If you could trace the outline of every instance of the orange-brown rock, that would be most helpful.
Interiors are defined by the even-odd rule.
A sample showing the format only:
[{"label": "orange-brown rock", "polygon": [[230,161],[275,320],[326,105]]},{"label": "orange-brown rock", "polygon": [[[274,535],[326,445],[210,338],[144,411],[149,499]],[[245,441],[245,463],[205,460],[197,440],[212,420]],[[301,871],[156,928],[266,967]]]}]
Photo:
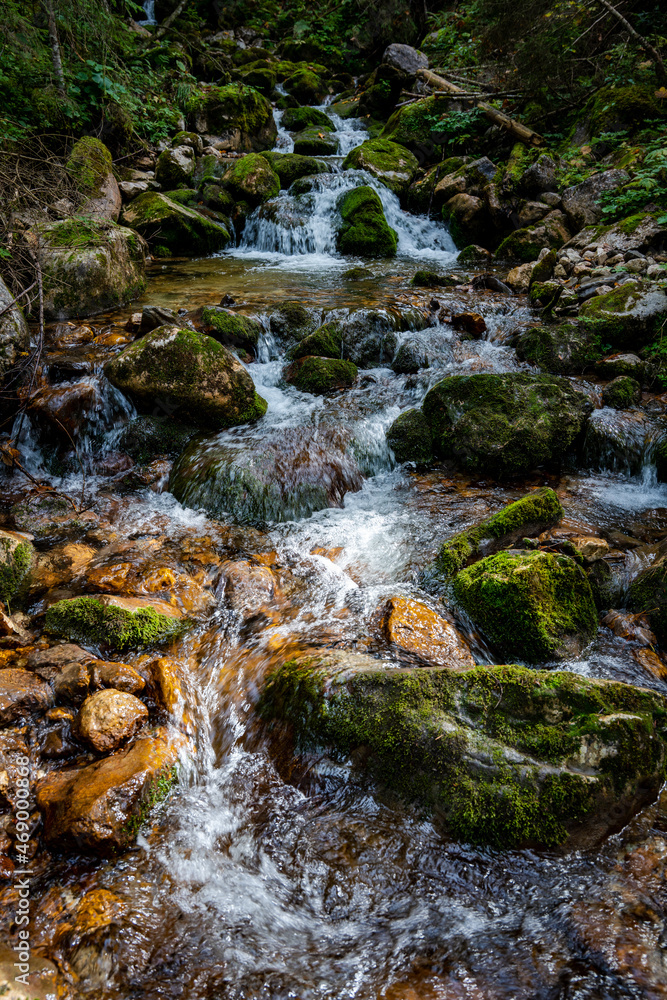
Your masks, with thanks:
[{"label": "orange-brown rock", "polygon": [[48,842],[70,850],[83,849],[102,854],[113,854],[124,848],[134,840],[148,809],[173,774],[179,751],[185,744],[184,736],[160,726],[154,735],[138,739],[131,747],[118,751],[106,758],[84,766],[51,773],[38,784],[36,791],[37,803],[43,815],[45,837]]},{"label": "orange-brown rock", "polygon": [[114,750],[135,733],[148,714],[146,706],[133,695],[108,688],[97,692],[86,699],[79,713],[78,726],[81,737],[99,752],[108,752]]},{"label": "orange-brown rock", "polygon": [[88,545],[77,543],[67,543],[53,549],[46,553],[39,554],[34,567],[29,589],[31,595],[37,594],[56,587],[66,586],[80,573],[96,554],[96,550]]},{"label": "orange-brown rock", "polygon": [[118,923],[125,915],[129,908],[127,903],[112,892],[102,888],[89,891],[83,897],[79,903],[73,921],[73,934],[75,938],[89,937]]},{"label": "orange-brown rock", "polygon": [[113,688],[119,691],[131,694],[137,694],[143,690],[146,682],[142,676],[132,667],[126,664],[101,661],[93,661],[90,666],[93,686],[97,688]]},{"label": "orange-brown rock", "polygon": [[398,654],[402,653],[433,666],[449,666],[460,669],[474,666],[475,662],[465,639],[451,623],[420,601],[403,597],[394,597],[389,600],[384,608],[383,629],[386,638]]},{"label": "orange-brown rock", "polygon": [[87,344],[92,342],[95,337],[95,332],[89,326],[83,325],[79,325],[69,322],[63,322],[55,325],[52,329],[47,332],[48,339],[56,347],[60,349],[64,349]]},{"label": "orange-brown rock", "polygon": [[88,377],[72,384],[44,385],[30,399],[27,408],[33,418],[63,443],[69,442],[71,437],[75,437],[83,421],[97,410],[101,403],[99,383],[95,377]]},{"label": "orange-brown rock", "polygon": [[0,671],[0,724],[6,725],[31,715],[45,712],[53,703],[54,697],[50,686],[32,672],[21,668],[5,668]]},{"label": "orange-brown rock", "polygon": [[59,975],[56,966],[50,961],[31,951],[27,964],[29,968],[24,982],[19,982],[16,978],[19,972],[15,965],[17,961],[17,953],[10,948],[8,944],[1,944],[0,949],[0,996],[5,1000],[51,1000],[56,997],[66,1000],[71,997],[71,993]]},{"label": "orange-brown rock", "polygon": [[86,576],[87,585],[102,592],[119,593],[126,589],[127,578],[133,573],[133,564],[129,562],[123,562],[112,565],[91,568]]},{"label": "orange-brown rock", "polygon": [[667,665],[659,655],[653,650],[649,648],[637,649],[632,652],[633,658],[647,671],[660,680],[667,680]]},{"label": "orange-brown rock", "polygon": [[486,331],[487,327],[484,319],[480,314],[472,312],[465,312],[452,315],[451,322],[455,329],[463,331],[476,339],[481,338]]},{"label": "orange-brown rock", "polygon": [[224,563],[222,568],[225,578],[225,595],[231,608],[246,617],[250,617],[265,609],[279,597],[279,590],[274,575],[266,565],[257,565],[244,560]]},{"label": "orange-brown rock", "polygon": [[53,680],[52,685],[55,696],[60,701],[66,701],[77,704],[83,701],[88,692],[90,684],[90,678],[88,666],[84,663],[74,661],[66,664]]},{"label": "orange-brown rock", "polygon": [[185,711],[185,701],[181,671],[177,662],[169,657],[158,657],[148,665],[155,690],[156,699],[161,708],[170,714],[179,724],[184,721]]}]

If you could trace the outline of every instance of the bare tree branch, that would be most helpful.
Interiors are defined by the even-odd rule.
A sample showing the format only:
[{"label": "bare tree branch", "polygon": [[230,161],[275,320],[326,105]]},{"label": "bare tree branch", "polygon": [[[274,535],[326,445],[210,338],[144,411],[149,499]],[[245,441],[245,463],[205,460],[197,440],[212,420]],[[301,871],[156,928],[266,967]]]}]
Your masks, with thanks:
[{"label": "bare tree branch", "polygon": [[607,0],[596,0],[596,2],[619,21],[630,35],[652,56],[655,61],[655,70],[658,81],[662,84],[667,84],[667,75],[661,54],[649,41],[639,34],[626,18]]}]

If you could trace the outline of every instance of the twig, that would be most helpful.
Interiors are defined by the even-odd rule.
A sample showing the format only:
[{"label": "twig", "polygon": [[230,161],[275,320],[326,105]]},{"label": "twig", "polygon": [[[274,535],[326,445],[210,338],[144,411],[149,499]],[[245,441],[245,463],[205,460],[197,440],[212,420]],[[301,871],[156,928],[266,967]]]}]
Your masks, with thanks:
[{"label": "twig", "polygon": [[36,279],[28,288],[22,291],[9,303],[0,311],[0,317],[10,310],[19,300],[30,292],[35,286],[38,283]]},{"label": "twig", "polygon": [[631,36],[636,39],[643,48],[652,55],[656,63],[656,76],[661,84],[667,83],[667,72],[665,69],[661,54],[648,40],[641,36],[626,18],[607,0],[596,0],[605,10],[617,19]]}]

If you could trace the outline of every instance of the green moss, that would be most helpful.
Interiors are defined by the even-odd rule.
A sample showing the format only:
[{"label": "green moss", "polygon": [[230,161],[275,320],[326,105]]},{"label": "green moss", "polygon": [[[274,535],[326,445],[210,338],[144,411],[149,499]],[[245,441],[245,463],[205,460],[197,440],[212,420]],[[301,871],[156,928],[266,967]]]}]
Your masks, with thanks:
[{"label": "green moss", "polygon": [[173,254],[207,254],[221,249],[229,243],[230,236],[226,229],[201,216],[197,212],[171,201],[165,196],[156,192],[144,192],[131,202],[123,212],[123,222],[139,232],[149,243],[153,252],[161,256]]},{"label": "green moss", "polygon": [[112,159],[111,154],[105,145],[97,138],[86,136],[81,138],[75,143],[67,163],[67,170],[79,191],[89,199],[100,195],[104,182],[112,172]]},{"label": "green moss", "polygon": [[535,265],[531,273],[531,284],[546,282],[553,276],[554,269],[557,263],[557,255],[556,250],[552,249],[539,261]]},{"label": "green moss", "polygon": [[410,461],[420,464],[427,464],[433,459],[430,429],[421,411],[417,409],[408,409],[399,415],[389,428],[386,435],[387,443],[394,453],[396,459],[399,463]]},{"label": "green moss", "polygon": [[9,610],[15,598],[21,596],[27,585],[32,569],[34,558],[33,548],[29,541],[19,541],[7,536],[0,535],[0,600]]},{"label": "green moss", "polygon": [[330,172],[330,166],[313,156],[306,156],[294,153],[288,154],[283,154],[275,152],[262,153],[279,177],[282,189],[288,189],[294,181],[302,177],[308,177]]},{"label": "green moss", "polygon": [[243,150],[260,150],[269,148],[273,145],[277,131],[273,117],[271,105],[263,95],[253,88],[241,83],[233,83],[220,87],[210,88],[200,102],[210,131],[215,134],[221,134],[233,129],[238,129],[241,133],[241,146]]},{"label": "green moss", "polygon": [[342,333],[338,324],[334,322],[323,325],[308,335],[289,351],[289,357],[295,360],[307,356],[314,356],[338,359],[342,358],[344,349]]},{"label": "green moss", "polygon": [[402,107],[392,114],[382,132],[382,138],[389,139],[410,149],[415,149],[422,145],[428,145],[433,133],[446,115],[441,102],[437,101],[435,97],[429,97]]},{"label": "green moss", "polygon": [[244,348],[252,353],[256,352],[262,330],[261,324],[257,321],[237,313],[231,313],[219,307],[204,307],[202,311],[202,324],[208,334],[226,344],[234,344]]},{"label": "green moss", "polygon": [[546,281],[542,282],[536,281],[532,281],[529,293],[529,299],[532,305],[539,305],[548,310],[556,304],[560,296],[561,290],[561,286],[558,282],[552,281]]},{"label": "green moss", "polygon": [[174,458],[179,454],[196,431],[193,427],[178,421],[171,417],[161,417],[149,415],[143,415],[133,419],[124,427],[118,442],[118,449],[132,458],[140,465],[148,464],[161,454]]},{"label": "green moss", "polygon": [[419,165],[417,158],[403,146],[385,138],[376,138],[359,145],[349,152],[342,164],[343,169],[354,169],[365,170],[381,180],[385,185],[399,195],[403,192],[418,169]]},{"label": "green moss", "polygon": [[597,628],[597,616],[589,582],[582,569],[571,558],[538,551],[513,553],[498,552],[464,569],[455,577],[453,587],[455,597],[474,622],[504,654],[520,657],[528,662],[539,662],[564,654],[569,636],[591,640]]},{"label": "green moss", "polygon": [[595,296],[583,303],[580,309],[579,320],[581,325],[615,347],[630,347],[634,349],[647,344],[662,330],[667,314],[667,296],[661,291],[643,288],[629,282],[619,286],[604,294]]},{"label": "green moss", "polygon": [[641,398],[641,386],[634,378],[627,376],[619,376],[613,380],[603,389],[602,398],[604,405],[620,410],[629,408],[638,404]]},{"label": "green moss", "polygon": [[145,823],[154,807],[166,799],[178,781],[178,765],[173,765],[168,771],[157,775],[151,784],[147,786],[143,796],[139,803],[139,811],[130,817],[121,828],[122,833],[130,840],[134,840]]},{"label": "green moss", "polygon": [[284,79],[285,90],[299,101],[303,105],[312,105],[321,103],[327,93],[327,87],[318,74],[309,68],[302,68]]},{"label": "green moss", "polygon": [[667,644],[667,566],[661,561],[656,565],[642,571],[635,579],[629,587],[627,601],[629,610],[638,614],[645,614],[661,645]]},{"label": "green moss", "polygon": [[316,324],[313,316],[302,303],[294,301],[287,301],[281,304],[276,311],[270,315],[270,324],[271,332],[282,340],[288,342],[301,338],[314,330]]},{"label": "green moss", "polygon": [[132,612],[110,604],[106,605],[96,598],[81,597],[59,601],[47,610],[45,621],[45,631],[60,638],[103,646],[120,651],[154,646],[173,639],[182,634],[186,626],[183,622],[162,614],[149,607]]},{"label": "green moss", "polygon": [[346,193],[340,200],[338,206],[342,219],[342,226],[337,239],[338,250],[342,253],[373,257],[394,257],[397,249],[397,234],[387,224],[379,197],[373,189],[368,186],[361,186]]},{"label": "green moss", "polygon": [[455,535],[443,544],[436,558],[436,566],[439,573],[447,578],[451,578],[472,559],[483,553],[487,554],[498,548],[505,548],[525,537],[531,537],[557,525],[563,517],[563,510],[555,492],[547,487],[536,490],[507,506],[487,520]]},{"label": "green moss", "polygon": [[43,238],[52,248],[87,249],[102,246],[105,241],[105,235],[109,224],[99,223],[92,220],[80,219],[68,219],[51,224],[48,229],[42,231]]},{"label": "green moss", "polygon": [[593,137],[603,133],[627,129],[634,133],[644,126],[647,121],[660,117],[663,110],[661,101],[656,97],[655,86],[643,84],[632,84],[628,85],[604,87],[598,91],[592,101],[590,109],[590,130]]},{"label": "green moss", "polygon": [[[344,759],[361,747],[363,763],[389,791],[427,806],[454,837],[507,848],[532,843],[554,846],[565,841],[569,832],[594,812],[597,802],[646,781],[656,787],[661,779],[667,718],[665,700],[658,694],[621,684],[596,681],[565,672],[542,672],[513,666],[479,667],[461,673],[447,668],[387,669],[363,656],[354,659],[334,651],[288,661],[270,676],[260,702],[260,714],[266,721],[288,723],[299,751],[332,746]],[[594,775],[583,760],[580,772],[568,767],[591,740],[603,745],[599,772]],[[517,761],[517,752],[529,757]]]},{"label": "green moss", "polygon": [[522,334],[516,344],[516,350],[519,358],[537,366],[544,371],[560,375],[581,374],[590,369],[602,356],[600,337],[594,331],[571,324],[532,327]]},{"label": "green moss", "polygon": [[300,131],[311,126],[315,126],[321,131],[334,131],[334,126],[332,120],[324,112],[312,107],[300,107],[285,110],[281,122],[282,126],[290,131]]},{"label": "green moss", "polygon": [[457,281],[449,276],[444,276],[440,275],[436,272],[428,270],[418,270],[411,280],[411,285],[415,287],[424,287],[428,288],[443,287],[452,287]]},{"label": "green moss", "polygon": [[294,140],[294,153],[303,156],[322,156],[335,155],[338,150],[338,140],[331,134],[315,126],[306,128],[295,135]]},{"label": "green moss", "polygon": [[536,261],[542,248],[540,241],[536,241],[529,229],[519,229],[508,236],[501,242],[496,251],[496,258],[515,260],[525,263]]},{"label": "green moss", "polygon": [[336,360],[324,357],[307,356],[301,358],[290,366],[286,373],[286,380],[300,390],[318,395],[345,388],[349,388],[356,380],[358,373],[356,365],[346,360]]},{"label": "green moss", "polygon": [[251,205],[257,205],[277,195],[280,189],[280,179],[267,159],[259,153],[251,153],[235,161],[225,173],[221,182],[229,189],[236,198],[245,200]]}]

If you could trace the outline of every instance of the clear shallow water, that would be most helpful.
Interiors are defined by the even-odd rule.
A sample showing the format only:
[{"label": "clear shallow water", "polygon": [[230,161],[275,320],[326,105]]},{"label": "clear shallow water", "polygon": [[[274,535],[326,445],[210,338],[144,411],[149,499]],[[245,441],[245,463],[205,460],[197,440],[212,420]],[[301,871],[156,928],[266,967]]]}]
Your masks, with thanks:
[{"label": "clear shallow water", "polygon": [[[517,370],[514,352],[502,344],[527,315],[488,295],[451,293],[451,306],[473,305],[487,320],[486,340],[462,342],[448,324],[400,333],[400,339],[417,338],[429,355],[430,367],[409,378],[379,367],[367,373],[373,380],[335,397],[315,398],[281,385],[281,352],[269,338],[250,371],[269,408],[259,424],[216,435],[221,441],[263,441],[268,435],[310,434],[333,427],[348,434],[366,475],[361,490],[346,495],[343,505],[261,531],[231,527],[179,504],[169,493],[135,492],[121,497],[107,477],[88,475],[87,488],[135,559],[154,541],[160,554],[179,550],[189,540],[207,537],[222,558],[245,559],[256,553],[274,561],[286,599],[284,607],[256,622],[244,607],[232,613],[218,588],[214,615],[187,635],[174,653],[184,670],[194,734],[190,755],[183,760],[179,786],[145,826],[135,849],[116,861],[56,859],[39,891],[61,886],[73,894],[104,887],[125,902],[126,913],[91,942],[48,937],[47,954],[58,954],[77,975],[76,994],[96,1000],[344,1000],[637,1000],[667,996],[662,930],[665,844],[649,813],[593,851],[569,853],[479,850],[448,842],[419,814],[379,795],[340,763],[321,757],[293,770],[273,752],[254,710],[265,676],[285,651],[315,642],[367,650],[374,612],[392,594],[420,595],[419,574],[445,538],[546,481],[559,491],[568,522],[581,530],[623,529],[636,520],[652,524],[667,513],[667,486],[656,483],[647,450],[638,472],[599,448],[584,471],[501,486],[438,469],[421,475],[395,466],[383,432],[401,410],[419,403],[430,386],[445,374]],[[421,224],[397,213],[403,232],[416,246],[396,262],[370,265],[375,276],[367,293],[341,281],[341,272],[354,262],[336,257],[325,237],[317,252],[289,255],[248,246],[214,259],[177,263],[154,273],[146,300],[166,305],[213,301],[213,295],[234,287],[258,314],[293,291],[312,308],[346,308],[405,294],[405,279],[420,252],[443,264]],[[594,644],[567,667],[588,675],[651,683],[632,657],[630,645],[601,629]],[[115,447],[119,426],[133,414],[101,383],[97,414],[82,422],[79,437],[86,455]],[[32,470],[44,473],[38,431],[28,420],[21,445]],[[633,454],[646,438],[643,432],[611,436]],[[83,483],[78,473],[57,484],[77,494]],[[340,174],[318,194],[330,207]],[[613,431],[618,419],[600,410],[595,420]],[[479,662],[493,662],[492,652],[476,641]]]}]

